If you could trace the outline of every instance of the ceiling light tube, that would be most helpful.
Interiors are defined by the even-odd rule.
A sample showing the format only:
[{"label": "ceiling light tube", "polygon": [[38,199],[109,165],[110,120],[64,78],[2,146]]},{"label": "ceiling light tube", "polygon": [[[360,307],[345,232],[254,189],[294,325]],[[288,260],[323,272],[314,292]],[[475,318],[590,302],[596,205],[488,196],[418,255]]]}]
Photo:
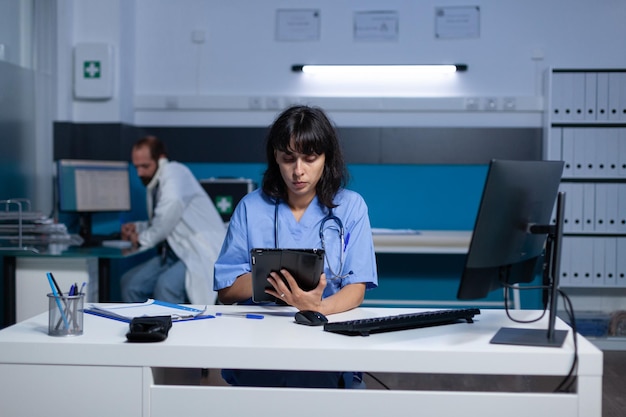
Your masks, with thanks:
[{"label": "ceiling light tube", "polygon": [[437,74],[447,74],[466,71],[468,66],[464,64],[460,64],[444,65],[292,65],[292,72],[300,72],[308,74],[325,75],[350,75],[354,76],[359,75],[414,75]]}]

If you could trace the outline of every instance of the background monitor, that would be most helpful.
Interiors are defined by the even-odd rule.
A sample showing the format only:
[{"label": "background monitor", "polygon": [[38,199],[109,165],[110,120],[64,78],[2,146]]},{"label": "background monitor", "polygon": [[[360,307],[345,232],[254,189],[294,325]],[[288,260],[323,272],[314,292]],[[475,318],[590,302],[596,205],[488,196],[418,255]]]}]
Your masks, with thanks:
[{"label": "background monitor", "polygon": [[79,234],[88,242],[91,238],[91,213],[126,211],[131,210],[129,163],[125,161],[109,161],[62,159],[57,162],[57,183],[59,207],[59,211],[67,213],[78,213],[80,217],[80,229]]},{"label": "background monitor", "polygon": [[[490,292],[510,284],[532,282],[542,269],[544,252],[550,263],[558,261],[558,253],[562,231],[562,214],[557,216],[557,225],[550,225],[563,169],[563,161],[517,161],[491,160],[468,252],[457,295],[458,299],[467,300],[485,298]],[[545,253],[547,237],[559,234],[557,252]],[[529,341],[521,344],[536,344]],[[551,278],[558,281],[558,275]],[[558,285],[554,282],[545,284]],[[555,299],[552,307],[556,308]],[[545,337],[543,332],[539,339]]]}]

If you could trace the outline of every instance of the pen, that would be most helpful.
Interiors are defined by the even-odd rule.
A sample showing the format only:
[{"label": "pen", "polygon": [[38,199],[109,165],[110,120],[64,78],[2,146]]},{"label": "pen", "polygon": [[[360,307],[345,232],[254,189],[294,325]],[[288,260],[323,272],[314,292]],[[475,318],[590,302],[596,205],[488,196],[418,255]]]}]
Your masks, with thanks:
[{"label": "pen", "polygon": [[345,239],[343,251],[345,252],[350,238],[350,233],[348,232]]},{"label": "pen", "polygon": [[83,294],[84,293],[84,289],[86,285],[86,282],[83,282],[81,286],[79,294]]},{"label": "pen", "polygon": [[264,316],[260,314],[242,313],[218,313],[220,312],[216,313],[216,316],[226,316],[239,317],[249,319],[262,319],[265,317]]},{"label": "pen", "polygon": [[60,312],[62,318],[66,329],[69,329],[69,324],[66,316],[60,301],[60,295],[55,285],[56,284],[53,277],[51,273],[47,273],[48,280],[58,308]]},{"label": "pen", "polygon": [[63,296],[63,293],[51,272],[48,272],[47,275],[48,275],[48,279],[52,281],[51,285],[52,287],[52,282],[56,289],[59,296]]}]

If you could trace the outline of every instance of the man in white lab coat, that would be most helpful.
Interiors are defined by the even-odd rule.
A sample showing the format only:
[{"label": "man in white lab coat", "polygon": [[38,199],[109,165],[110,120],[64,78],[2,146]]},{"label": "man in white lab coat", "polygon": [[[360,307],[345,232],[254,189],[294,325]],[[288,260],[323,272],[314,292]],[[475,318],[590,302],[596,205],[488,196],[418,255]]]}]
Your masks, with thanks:
[{"label": "man in white lab coat", "polygon": [[132,150],[132,161],[142,182],[147,186],[147,207],[149,220],[123,224],[121,232],[122,238],[142,247],[157,247],[157,256],[127,271],[121,278],[121,294],[124,302],[142,302],[149,298],[176,303],[215,304],[216,296],[213,288],[213,269],[225,235],[225,226],[213,203],[189,169],[181,163],[167,160],[164,143],[154,136],[147,136],[137,141]]}]

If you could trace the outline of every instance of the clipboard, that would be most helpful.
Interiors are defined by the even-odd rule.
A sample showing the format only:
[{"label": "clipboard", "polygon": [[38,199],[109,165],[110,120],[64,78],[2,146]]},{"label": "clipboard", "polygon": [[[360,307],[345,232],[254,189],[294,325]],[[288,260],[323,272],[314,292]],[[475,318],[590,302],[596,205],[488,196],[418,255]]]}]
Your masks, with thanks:
[{"label": "clipboard", "polygon": [[207,306],[203,309],[152,299],[148,299],[145,303],[119,303],[103,305],[98,305],[92,304],[88,307],[84,308],[84,312],[90,314],[115,320],[130,323],[133,318],[142,317],[170,316],[173,322],[185,321],[214,318],[213,315],[204,314]]},{"label": "clipboard", "polygon": [[283,268],[289,271],[296,281],[299,287],[305,291],[309,291],[317,287],[321,275],[324,267],[324,250],[320,249],[287,249],[265,248],[255,248],[250,251],[251,263],[251,270],[254,302],[276,302],[277,298],[265,293],[265,289],[273,289],[267,278],[272,271],[278,272]]}]

